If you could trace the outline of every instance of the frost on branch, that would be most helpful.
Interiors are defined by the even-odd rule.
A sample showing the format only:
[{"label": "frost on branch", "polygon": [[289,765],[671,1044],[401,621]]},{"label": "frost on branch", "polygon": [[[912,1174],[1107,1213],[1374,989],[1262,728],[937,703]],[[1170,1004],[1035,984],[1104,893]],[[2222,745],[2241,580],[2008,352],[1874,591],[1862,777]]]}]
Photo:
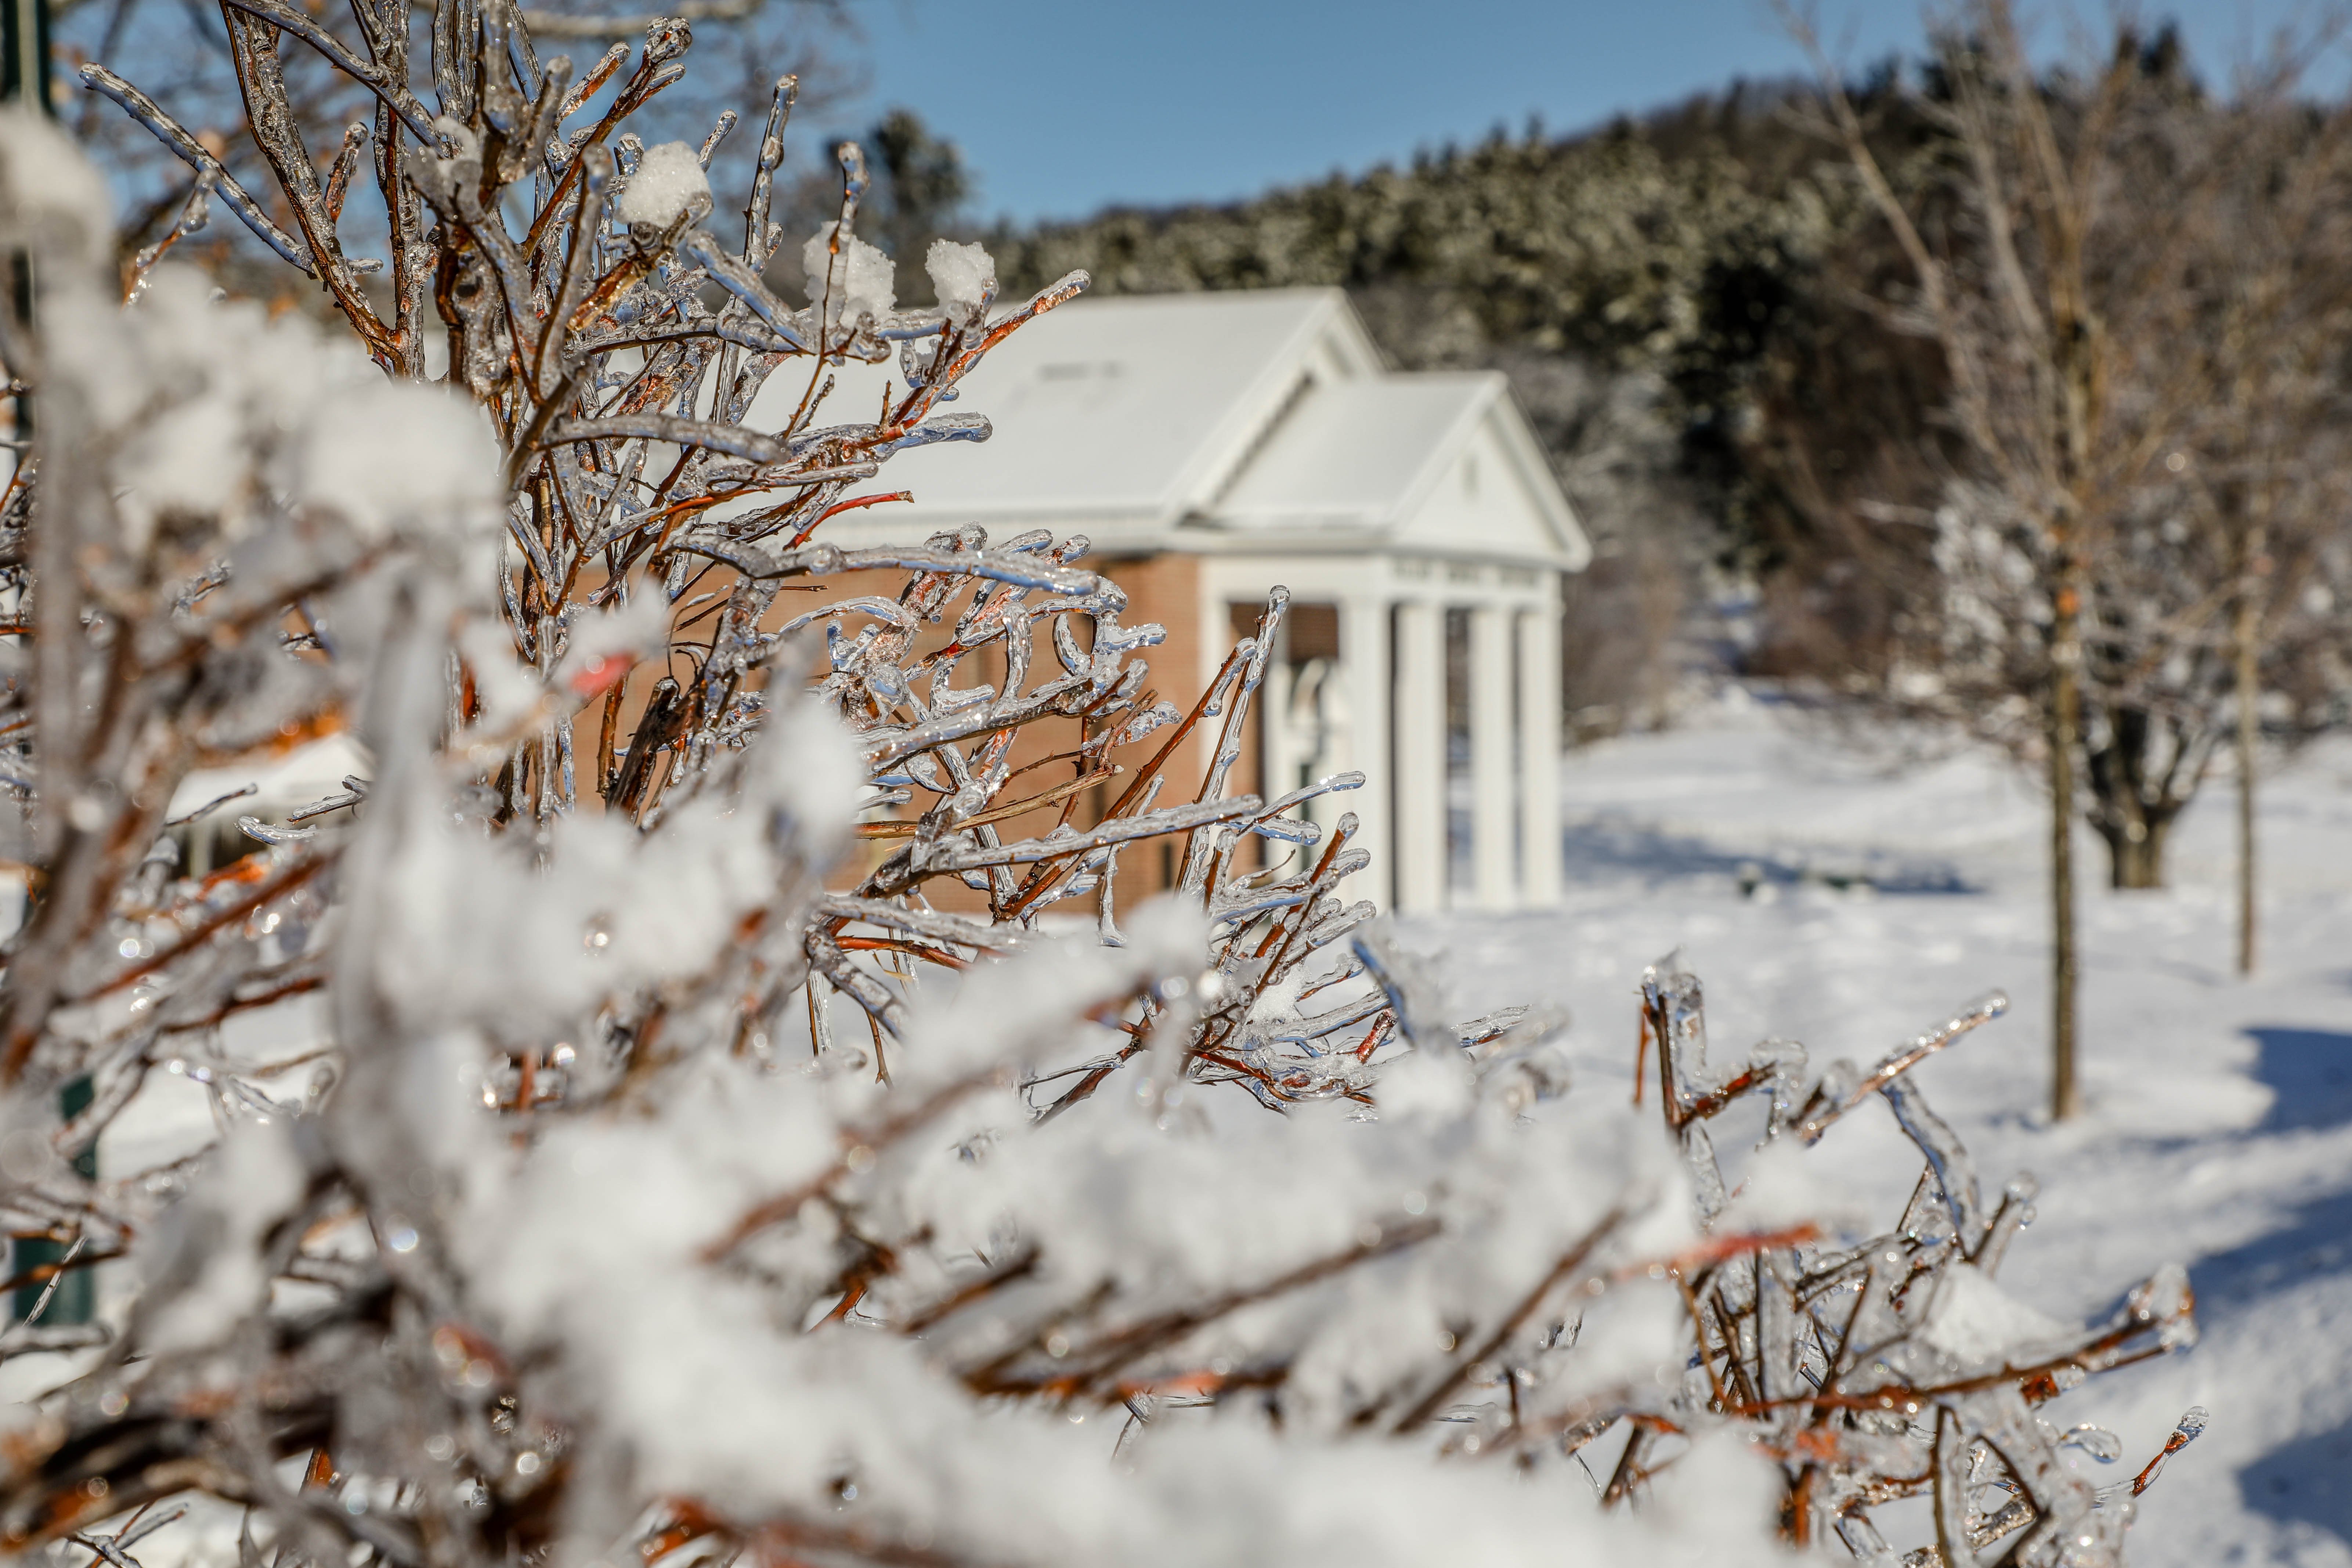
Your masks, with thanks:
[{"label": "frost on branch", "polygon": [[[841,216],[805,247],[819,285],[796,310],[761,281],[783,241],[766,216],[791,86],[772,105],[740,246],[715,236],[695,153],[619,143],[619,126],[679,69],[681,23],[572,85],[501,5],[436,17],[436,111],[384,85],[377,125],[393,305],[358,289],[272,72],[278,30],[319,48],[324,25],[257,0],[236,13],[257,130],[300,233],[278,238],[341,305],[375,364],[156,269],[118,310],[92,254],[104,221],[30,129],[0,139],[6,243],[37,252],[43,311],[0,347],[40,399],[42,443],[5,507],[7,761],[33,894],[0,990],[0,1206],[67,1252],[46,1274],[122,1260],[102,1325],[11,1329],[0,1355],[80,1351],[0,1433],[0,1531],[9,1547],[129,1564],[195,1530],[174,1499],[230,1504],[244,1563],[1255,1563],[1763,1560],[1778,1535],[1888,1557],[1872,1509],[1931,1492],[1943,1562],[1996,1547],[2024,1565],[2112,1561],[2128,1505],[2089,1490],[2039,1408],[2081,1375],[2187,1340],[2186,1285],[2162,1274],[2088,1327],[2044,1321],[1994,1282],[2031,1185],[1988,1199],[1908,1070],[1997,1010],[1975,1008],[1880,1062],[1806,1081],[1802,1049],[1773,1041],[1729,1074],[1708,1065],[1696,980],[1663,965],[1643,999],[1666,1130],[1564,1089],[1554,1018],[1513,1008],[1455,1023],[1368,907],[1337,893],[1366,851],[1295,812],[1351,774],[1269,802],[1227,789],[1285,598],[1201,691],[1160,700],[1142,656],[1160,640],[1074,539],[958,531],[898,546],[842,549],[821,533],[896,450],[987,431],[937,406],[987,350],[1084,279],[1004,310],[976,247],[933,252],[934,310],[898,310],[888,262],[854,235],[863,163],[845,150]],[[180,876],[165,814],[189,772],[348,726],[373,763],[208,877]],[[213,1095],[222,1135],[201,1157],[89,1178],[72,1163],[158,1072],[176,1067]],[[1876,1095],[1923,1152],[1916,1190],[1822,1194],[1804,1149]],[[828,363],[896,356],[905,389],[881,408],[824,414]],[[1171,899],[1122,910],[1118,858],[1162,838],[1182,871]],[[1752,1094],[1766,1100],[1764,1147],[1727,1184],[1709,1129]],[[261,1013],[311,1021],[303,1049],[244,1058],[223,1026]],[[404,81],[405,6],[364,27],[372,84]],[[1076,740],[1047,777],[1014,764],[1013,742],[1048,721]],[[167,113],[98,66],[85,77],[184,153]],[[422,384],[425,287],[450,350],[445,384]],[[600,120],[566,130],[600,82],[617,94]],[[87,1077],[89,1103],[61,1122],[59,1087]],[[780,370],[783,422],[751,412]],[[1198,734],[1205,773],[1172,771]]]}]

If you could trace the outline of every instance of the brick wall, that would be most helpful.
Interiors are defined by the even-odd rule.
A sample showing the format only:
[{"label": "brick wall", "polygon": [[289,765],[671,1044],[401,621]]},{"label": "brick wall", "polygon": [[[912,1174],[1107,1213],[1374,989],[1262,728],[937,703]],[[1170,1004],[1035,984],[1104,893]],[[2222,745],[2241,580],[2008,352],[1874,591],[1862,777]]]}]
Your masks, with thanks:
[{"label": "brick wall", "polygon": [[[1159,623],[1168,633],[1163,643],[1135,655],[1149,665],[1146,689],[1187,714],[1231,642],[1203,648],[1200,562],[1188,554],[1161,554],[1084,563],[1118,583],[1129,595],[1122,624]],[[999,796],[1003,805],[1035,796],[1079,775],[1076,760],[1061,758],[1085,738],[1080,720],[1055,719],[1034,721],[1016,732],[1009,758],[1017,773]],[[896,570],[842,574],[782,592],[764,625],[771,630],[824,604],[866,595],[896,598],[907,574]],[[1120,855],[1118,905],[1124,910],[1165,889],[1181,871],[1181,840],[1139,843]],[[1093,826],[1168,740],[1172,731],[1163,730],[1108,757],[1123,774],[1085,792],[1067,805],[1067,820],[1079,828]],[[1190,803],[1197,794],[1222,719],[1200,724],[1171,757],[1158,805]],[[891,853],[898,840],[877,837],[861,840],[833,879],[837,886],[852,886]],[[1065,805],[1056,802],[1000,822],[997,831],[1007,839],[1045,834],[1064,817]],[[984,911],[986,897],[950,879],[926,883],[927,895],[940,908],[966,912]],[[619,733],[625,744],[659,674],[649,663],[634,674],[623,706]],[[1228,794],[1258,790],[1258,730],[1254,719],[1245,730],[1241,758],[1227,784]],[[583,808],[593,809],[594,736],[601,708],[593,706],[579,721]],[[982,680],[1002,687],[1005,666],[1002,647],[992,646],[965,662],[961,685]],[[1060,672],[1048,623],[1034,629],[1030,685]],[[1237,637],[1255,632],[1256,605],[1219,614],[1208,622]],[[919,656],[945,646],[952,620],[925,628],[914,646]],[[723,596],[732,583],[722,568],[697,588]],[[897,815],[909,817],[937,801],[919,789],[915,802]],[[689,662],[681,656],[671,662],[681,672]]]}]

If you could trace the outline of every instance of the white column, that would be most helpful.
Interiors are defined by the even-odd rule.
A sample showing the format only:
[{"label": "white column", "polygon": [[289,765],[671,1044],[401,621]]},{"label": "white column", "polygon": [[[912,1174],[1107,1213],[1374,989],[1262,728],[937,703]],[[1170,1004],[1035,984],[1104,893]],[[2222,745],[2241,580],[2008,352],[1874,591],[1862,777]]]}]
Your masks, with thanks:
[{"label": "white column", "polygon": [[1395,802],[1391,837],[1396,882],[1394,908],[1410,912],[1435,910],[1444,907],[1446,885],[1444,654],[1443,612],[1432,603],[1404,603],[1396,607],[1395,680],[1391,746]]},{"label": "white column", "polygon": [[1512,664],[1515,653],[1510,609],[1489,603],[1476,607],[1471,613],[1470,685],[1469,692],[1473,800],[1472,845],[1475,906],[1491,910],[1511,909],[1517,901],[1518,858],[1517,842],[1517,765],[1513,748],[1514,700]]},{"label": "white column", "polygon": [[1342,600],[1340,610],[1340,672],[1349,715],[1346,752],[1337,763],[1337,771],[1358,770],[1367,774],[1365,785],[1336,798],[1337,812],[1354,812],[1360,825],[1355,845],[1370,852],[1371,865],[1342,884],[1343,897],[1370,899],[1384,910],[1394,904],[1396,878],[1392,845],[1391,775],[1389,744],[1391,717],[1389,613],[1385,601],[1366,596]]},{"label": "white column", "polygon": [[[1269,802],[1298,786],[1300,757],[1291,721],[1293,671],[1286,662],[1270,657],[1248,721],[1255,728],[1258,739],[1259,777],[1255,786]],[[1279,852],[1269,847],[1269,853],[1277,856]]]},{"label": "white column", "polygon": [[1560,613],[1557,579],[1546,574],[1547,598],[1542,607],[1517,616],[1521,709],[1517,721],[1523,740],[1519,796],[1523,828],[1522,902],[1528,907],[1550,907],[1559,900],[1562,857],[1558,769],[1561,747]]}]

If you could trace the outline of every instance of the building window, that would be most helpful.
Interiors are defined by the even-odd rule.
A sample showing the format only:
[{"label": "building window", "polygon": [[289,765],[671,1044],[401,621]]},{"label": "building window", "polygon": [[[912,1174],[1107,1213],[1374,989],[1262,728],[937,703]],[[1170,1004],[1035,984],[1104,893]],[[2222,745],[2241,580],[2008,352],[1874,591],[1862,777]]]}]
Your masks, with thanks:
[{"label": "building window", "polygon": [[1286,618],[1286,662],[1297,667],[1317,659],[1337,660],[1340,654],[1339,605],[1328,603],[1294,603]]},{"label": "building window", "polygon": [[[1340,656],[1339,605],[1331,603],[1293,602],[1286,609],[1276,633],[1276,646],[1272,651],[1273,660],[1296,668],[1318,660],[1337,661]],[[1234,641],[1255,637],[1264,609],[1263,601],[1229,602],[1229,629]]]},{"label": "building window", "polygon": [[[1245,723],[1240,755],[1227,786],[1234,793],[1256,793],[1269,799],[1307,785],[1341,770],[1348,749],[1345,706],[1339,668],[1341,651],[1339,606],[1334,603],[1293,601],[1276,628],[1260,688]],[[1256,636],[1263,602],[1228,602],[1229,628],[1235,640]],[[1260,868],[1289,852],[1254,838],[1237,847],[1232,864],[1236,871]],[[1347,803],[1327,795],[1307,804],[1302,814],[1328,830],[1335,826]]]}]

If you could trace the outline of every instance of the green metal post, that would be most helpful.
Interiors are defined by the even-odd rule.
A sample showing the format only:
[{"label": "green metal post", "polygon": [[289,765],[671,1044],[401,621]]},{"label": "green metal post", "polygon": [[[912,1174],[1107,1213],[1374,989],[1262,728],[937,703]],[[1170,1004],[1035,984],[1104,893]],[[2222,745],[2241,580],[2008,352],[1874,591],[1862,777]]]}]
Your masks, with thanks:
[{"label": "green metal post", "polygon": [[[10,1318],[23,1322],[39,1308],[39,1324],[53,1327],[91,1322],[96,1311],[95,1279],[91,1268],[79,1267],[59,1278],[45,1309],[39,1306],[49,1287],[47,1279],[36,1279],[18,1286],[10,1301]],[[10,1241],[8,1275],[15,1279],[48,1265],[62,1263],[72,1247],[48,1237],[18,1237]],[[68,1121],[89,1107],[95,1094],[90,1079],[84,1077],[70,1080],[61,1090],[59,1108]],[[76,1157],[74,1167],[85,1179],[94,1179],[98,1171],[95,1147]]]},{"label": "green metal post", "polygon": [[51,61],[50,6],[47,0],[0,0],[0,14],[5,14],[5,83],[0,83],[0,100],[34,102],[44,113],[55,114],[50,90]]}]

